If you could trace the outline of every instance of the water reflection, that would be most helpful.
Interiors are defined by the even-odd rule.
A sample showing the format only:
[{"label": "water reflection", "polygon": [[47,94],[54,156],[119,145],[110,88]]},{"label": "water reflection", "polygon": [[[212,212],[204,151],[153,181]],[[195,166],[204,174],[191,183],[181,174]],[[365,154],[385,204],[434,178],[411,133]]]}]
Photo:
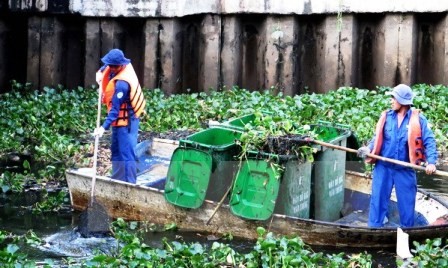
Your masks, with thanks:
[{"label": "water reflection", "polygon": [[[441,195],[446,196],[448,195],[448,178],[443,176],[433,175],[427,175],[423,172],[418,171],[417,176],[417,182],[419,187],[434,193],[437,193]],[[442,167],[437,167],[440,169],[446,171],[448,167],[444,166]]]},{"label": "water reflection", "polygon": [[0,229],[12,232],[15,234],[23,234],[30,230],[38,231],[40,235],[46,236],[55,233],[72,224],[73,218],[71,211],[67,211],[59,213],[33,214],[31,210],[32,205],[36,203],[40,198],[40,193],[32,191],[25,194],[16,195],[18,194],[0,194]]}]

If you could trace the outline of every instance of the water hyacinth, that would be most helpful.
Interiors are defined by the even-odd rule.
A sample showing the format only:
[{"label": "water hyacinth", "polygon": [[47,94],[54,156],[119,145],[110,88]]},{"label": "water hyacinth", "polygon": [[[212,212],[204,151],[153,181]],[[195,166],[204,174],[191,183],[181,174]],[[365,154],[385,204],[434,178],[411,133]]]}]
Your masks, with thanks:
[{"label": "water hyacinth", "polygon": [[271,233],[260,227],[257,230],[259,237],[249,253],[242,254],[236,251],[226,244],[214,241],[210,247],[206,247],[198,243],[184,243],[164,240],[164,245],[162,249],[149,247],[143,242],[138,232],[129,232],[129,226],[121,219],[114,223],[116,238],[123,246],[113,256],[98,255],[84,262],[83,265],[87,267],[208,267],[212,268],[217,267],[329,267],[371,267],[371,256],[365,253],[361,253],[355,257],[351,256],[346,256],[342,253],[330,255],[315,252],[298,237],[276,237]]},{"label": "water hyacinth", "polygon": [[[141,120],[140,132],[165,132],[175,130],[186,130],[197,131],[206,126],[210,120],[218,122],[253,113],[266,112],[272,114],[263,126],[270,131],[275,131],[274,126],[287,132],[294,126],[306,126],[321,120],[350,126],[362,145],[373,135],[374,127],[382,110],[389,109],[389,99],[383,94],[391,88],[378,87],[376,91],[346,87],[322,94],[310,93],[293,96],[285,96],[281,93],[273,94],[274,90],[254,91],[239,88],[235,86],[230,89],[188,94],[166,95],[159,89],[143,90],[147,101],[147,113]],[[30,85],[13,82],[12,91],[0,95],[0,100],[6,109],[0,109],[0,126],[2,130],[0,142],[0,153],[3,159],[15,155],[29,155],[34,159],[26,179],[43,180],[63,180],[65,168],[83,162],[92,139],[91,134],[95,124],[97,99],[97,90],[93,88],[85,89],[81,88],[65,89],[60,86],[56,88],[45,88],[41,91],[33,90]],[[431,124],[435,134],[439,151],[445,152],[448,147],[448,126],[445,115],[448,111],[448,98],[439,92],[448,92],[448,87],[441,85],[414,85],[415,97],[415,108],[421,109]],[[105,116],[105,107],[101,113]]]}]

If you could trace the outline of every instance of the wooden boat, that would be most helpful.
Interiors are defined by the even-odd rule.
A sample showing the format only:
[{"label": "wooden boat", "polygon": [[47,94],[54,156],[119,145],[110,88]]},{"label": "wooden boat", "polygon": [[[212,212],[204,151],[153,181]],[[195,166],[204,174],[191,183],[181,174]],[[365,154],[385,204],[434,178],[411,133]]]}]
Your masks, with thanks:
[{"label": "wooden boat", "polygon": [[[174,150],[178,145],[177,141],[155,139],[151,142],[142,143],[138,153],[150,156],[143,160],[147,166],[146,171],[139,175],[137,184],[130,184],[118,181],[102,176],[96,176],[96,188],[95,192],[96,200],[104,206],[111,218],[123,218],[127,220],[147,221],[159,224],[175,223],[181,230],[205,233],[222,234],[230,233],[236,237],[251,239],[257,239],[256,229],[260,226],[279,235],[299,235],[305,243],[312,245],[338,247],[375,248],[396,247],[397,237],[398,217],[391,217],[385,228],[367,228],[367,212],[371,182],[370,178],[364,174],[350,171],[345,172],[345,183],[344,208],[348,208],[341,219],[331,222],[298,218],[274,213],[268,220],[247,220],[232,214],[228,204],[223,204],[219,207],[217,202],[207,200],[197,209],[184,208],[173,205],[166,201],[162,187],[157,185],[163,181],[167,173],[170,158]],[[437,197],[425,191],[419,190],[416,199],[416,221],[418,226],[403,229],[409,236],[410,241],[416,241],[423,242],[427,239],[440,238],[448,238],[448,225],[446,219],[448,212],[448,204]],[[66,174],[72,205],[75,210],[83,211],[87,207],[91,189],[91,170],[80,169],[78,170],[67,170]],[[391,200],[392,207],[395,211],[389,211],[391,215],[396,214],[396,200],[393,192]],[[152,181],[152,187],[144,186]],[[211,222],[207,223],[212,216]]]}]

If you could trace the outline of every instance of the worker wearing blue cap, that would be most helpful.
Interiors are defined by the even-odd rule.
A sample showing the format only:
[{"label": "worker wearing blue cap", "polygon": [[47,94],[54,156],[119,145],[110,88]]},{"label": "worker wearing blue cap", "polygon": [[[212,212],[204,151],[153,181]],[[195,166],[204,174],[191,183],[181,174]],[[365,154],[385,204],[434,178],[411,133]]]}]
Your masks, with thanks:
[{"label": "worker wearing blue cap", "polygon": [[375,163],[373,172],[371,200],[370,204],[368,226],[373,227],[382,227],[387,221],[387,211],[392,190],[395,185],[401,227],[412,227],[414,223],[414,216],[417,186],[416,172],[411,168],[371,158],[365,156],[369,153],[418,165],[425,165],[427,174],[433,174],[436,170],[437,153],[434,135],[428,125],[426,117],[418,110],[412,109],[414,94],[409,86],[403,84],[399,84],[386,94],[391,96],[391,110],[383,112],[377,124],[375,135],[368,145],[358,149],[358,155],[365,158],[366,163]]},{"label": "worker wearing blue cap", "polygon": [[111,49],[101,60],[104,65],[97,73],[96,78],[102,89],[102,101],[107,107],[108,114],[102,126],[94,130],[94,135],[102,136],[106,130],[112,127],[111,150],[112,172],[112,178],[126,182],[135,183],[137,178],[135,148],[137,144],[138,133],[140,117],[144,111],[146,102],[136,74],[130,60],[125,57],[123,52],[119,49]]}]

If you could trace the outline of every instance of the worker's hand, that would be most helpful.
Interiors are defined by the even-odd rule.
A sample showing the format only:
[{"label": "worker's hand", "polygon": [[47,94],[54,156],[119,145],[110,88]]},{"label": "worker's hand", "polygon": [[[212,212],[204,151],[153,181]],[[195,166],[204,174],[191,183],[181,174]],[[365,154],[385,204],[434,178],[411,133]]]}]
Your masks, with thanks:
[{"label": "worker's hand", "polygon": [[368,154],[370,153],[370,149],[368,147],[364,146],[362,147],[360,147],[357,152],[357,156],[363,158],[363,159],[367,157],[367,153]]},{"label": "worker's hand", "polygon": [[97,136],[102,137],[105,131],[105,130],[102,126],[100,127],[95,129],[92,135],[95,136]]},{"label": "worker's hand", "polygon": [[426,173],[427,174],[429,175],[434,173],[437,170],[435,165],[433,164],[428,164],[425,169]]},{"label": "worker's hand", "polygon": [[99,84],[101,84],[103,76],[103,74],[101,70],[98,70],[96,73],[96,82]]}]

